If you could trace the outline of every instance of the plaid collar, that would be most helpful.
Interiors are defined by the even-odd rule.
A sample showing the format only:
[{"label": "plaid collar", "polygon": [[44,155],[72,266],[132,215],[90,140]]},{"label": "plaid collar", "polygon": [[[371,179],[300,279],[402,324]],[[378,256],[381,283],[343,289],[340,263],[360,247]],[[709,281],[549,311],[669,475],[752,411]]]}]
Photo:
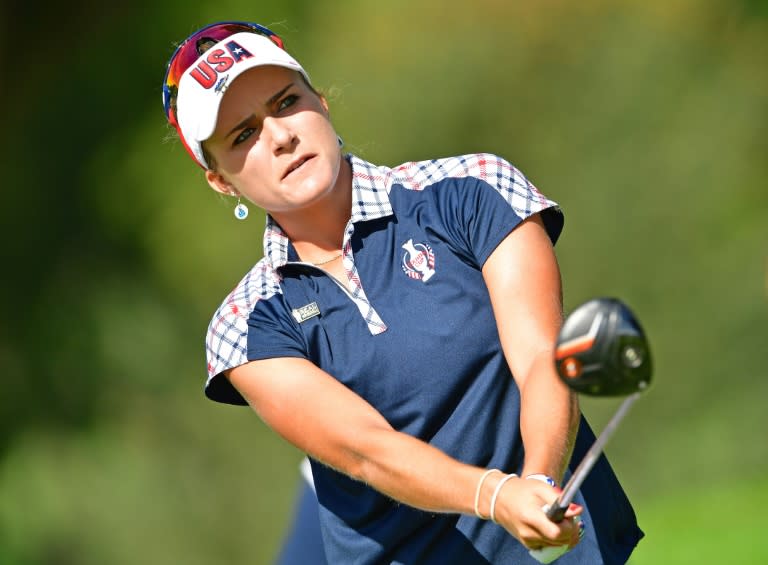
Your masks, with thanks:
[{"label": "plaid collar", "polygon": [[[345,157],[352,165],[352,210],[345,234],[343,248],[347,249],[347,242],[354,230],[353,223],[372,220],[388,216],[393,213],[389,198],[392,170],[387,167],[374,165],[348,153]],[[264,245],[264,256],[274,269],[283,266],[289,262],[289,252],[290,240],[280,226],[267,213],[267,218],[263,241]]]}]

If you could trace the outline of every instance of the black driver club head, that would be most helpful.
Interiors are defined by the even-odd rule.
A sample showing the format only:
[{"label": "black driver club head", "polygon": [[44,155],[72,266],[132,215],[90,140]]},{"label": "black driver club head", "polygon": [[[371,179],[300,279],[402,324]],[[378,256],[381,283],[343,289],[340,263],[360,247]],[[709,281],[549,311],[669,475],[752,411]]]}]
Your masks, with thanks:
[{"label": "black driver club head", "polygon": [[558,336],[555,357],[557,371],[563,381],[576,392],[594,396],[623,396],[646,389],[651,384],[652,364],[649,346],[643,330],[631,310],[619,300],[614,298],[597,298],[580,305],[566,318]]}]

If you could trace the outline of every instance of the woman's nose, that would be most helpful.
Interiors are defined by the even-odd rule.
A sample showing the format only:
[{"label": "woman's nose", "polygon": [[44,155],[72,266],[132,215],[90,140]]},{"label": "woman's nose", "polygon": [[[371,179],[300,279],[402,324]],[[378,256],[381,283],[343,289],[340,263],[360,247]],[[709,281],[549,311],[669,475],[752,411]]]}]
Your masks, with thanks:
[{"label": "woman's nose", "polygon": [[293,131],[284,120],[277,118],[267,118],[264,123],[264,127],[269,133],[275,151],[279,151],[291,147],[294,142],[295,138]]}]

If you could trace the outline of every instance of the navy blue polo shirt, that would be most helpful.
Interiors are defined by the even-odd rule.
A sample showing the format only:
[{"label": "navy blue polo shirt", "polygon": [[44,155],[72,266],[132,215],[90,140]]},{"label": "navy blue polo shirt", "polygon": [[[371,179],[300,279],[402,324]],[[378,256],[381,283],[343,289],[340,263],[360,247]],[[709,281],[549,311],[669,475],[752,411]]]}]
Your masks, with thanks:
[{"label": "navy blue polo shirt", "polygon": [[[342,259],[348,281],[338,281],[318,267],[301,262],[286,234],[269,218],[264,238],[264,256],[229,295],[214,316],[207,337],[208,367],[206,394],[217,402],[246,404],[221,372],[251,360],[294,356],[310,360],[368,401],[398,430],[424,440],[458,460],[484,467],[520,473],[524,455],[519,426],[519,393],[503,355],[491,303],[480,269],[498,244],[526,218],[539,212],[554,243],[563,227],[562,212],[509,163],[491,154],[478,154],[406,164],[393,168],[374,165],[348,155],[353,170],[352,213],[344,235]],[[365,485],[312,460],[326,552],[329,563],[535,563],[516,539],[496,524],[465,515],[427,513],[394,501]],[[605,460],[593,472],[601,486],[586,508],[587,536],[560,563],[623,563],[639,537],[632,510]],[[577,441],[577,453],[590,444],[591,433],[584,422]],[[608,518],[589,527],[594,509]]]}]

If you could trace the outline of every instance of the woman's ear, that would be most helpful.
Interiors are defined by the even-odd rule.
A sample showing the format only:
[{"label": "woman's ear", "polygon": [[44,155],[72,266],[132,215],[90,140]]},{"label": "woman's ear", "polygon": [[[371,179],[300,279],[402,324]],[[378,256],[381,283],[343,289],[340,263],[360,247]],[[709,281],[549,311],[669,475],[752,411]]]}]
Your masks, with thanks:
[{"label": "woman's ear", "polygon": [[215,171],[209,169],[205,171],[206,179],[210,187],[217,192],[230,196],[238,196],[239,194],[235,188],[227,181],[224,178],[221,174]]}]

